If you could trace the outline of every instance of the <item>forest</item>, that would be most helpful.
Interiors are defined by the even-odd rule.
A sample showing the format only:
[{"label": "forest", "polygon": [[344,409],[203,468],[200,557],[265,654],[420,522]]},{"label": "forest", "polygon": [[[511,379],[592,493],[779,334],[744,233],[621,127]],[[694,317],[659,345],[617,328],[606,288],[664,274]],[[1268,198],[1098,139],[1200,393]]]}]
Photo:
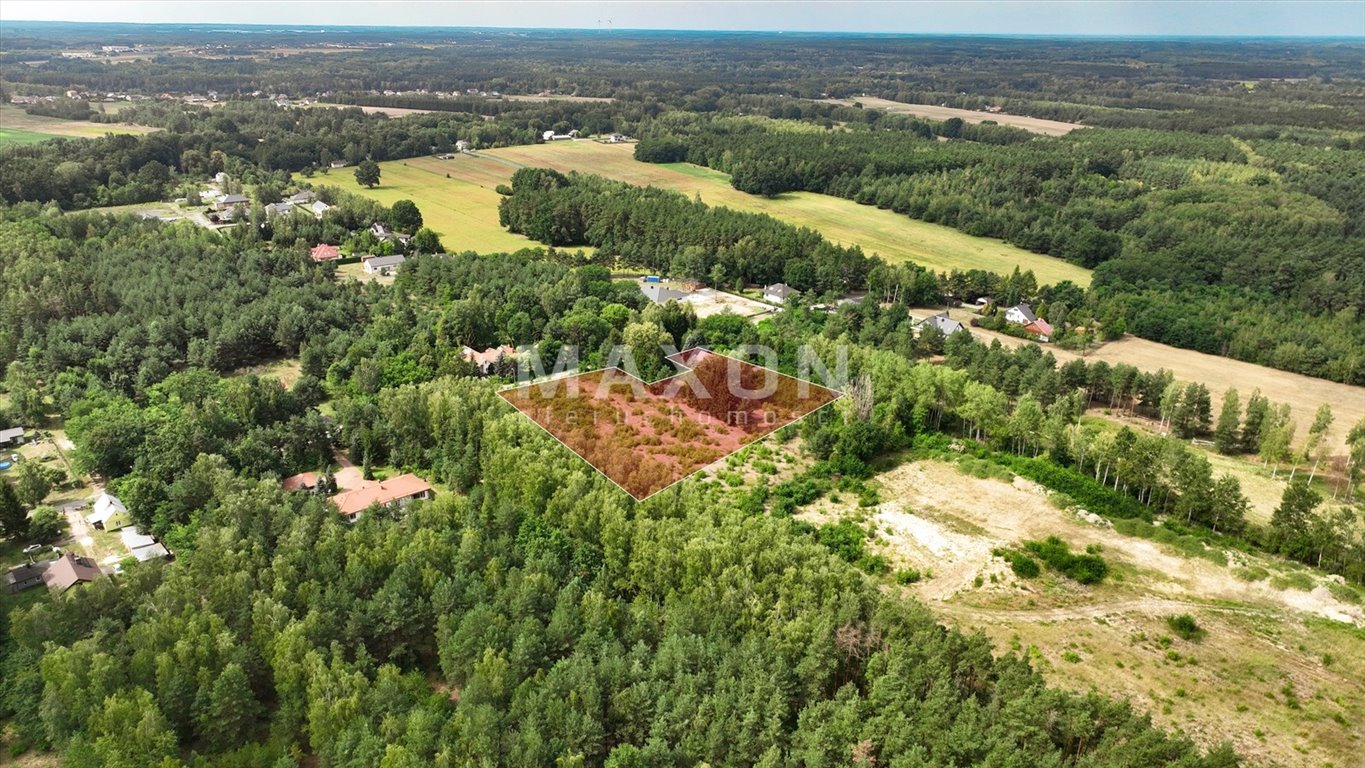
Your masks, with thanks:
[{"label": "forest", "polygon": [[858,130],[803,131],[747,120],[695,117],[669,119],[666,133],[648,136],[636,146],[636,158],[652,162],[689,162],[727,172],[737,190],[770,196],[796,190],[835,195],[982,236],[994,237],[1096,269],[1087,307],[1097,317],[1121,318],[1127,331],[1155,341],[1348,383],[1365,382],[1365,320],[1365,224],[1364,151],[1294,142],[1136,129],[1076,132],[1060,138],[1036,137],[1020,143],[1013,128],[998,136],[947,121],[935,127],[899,116],[888,116]]}]

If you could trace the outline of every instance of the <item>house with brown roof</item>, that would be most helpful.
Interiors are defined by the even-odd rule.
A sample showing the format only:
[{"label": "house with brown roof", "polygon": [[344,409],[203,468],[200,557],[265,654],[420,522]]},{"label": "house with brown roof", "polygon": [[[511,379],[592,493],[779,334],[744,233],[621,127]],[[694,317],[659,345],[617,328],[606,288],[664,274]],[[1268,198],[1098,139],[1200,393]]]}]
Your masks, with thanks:
[{"label": "house with brown roof", "polygon": [[411,474],[404,474],[382,481],[366,481],[357,487],[343,491],[331,497],[331,501],[346,522],[355,522],[362,512],[374,506],[391,507],[403,507],[415,500],[431,499],[433,495],[433,488],[418,476]]},{"label": "house with brown roof", "polygon": [[42,577],[49,590],[61,594],[79,584],[93,581],[102,575],[100,569],[93,560],[68,552],[51,562]]},{"label": "house with brown roof", "polygon": [[288,492],[303,491],[312,492],[317,489],[320,479],[319,474],[314,472],[303,472],[283,479],[281,483],[283,490]]}]

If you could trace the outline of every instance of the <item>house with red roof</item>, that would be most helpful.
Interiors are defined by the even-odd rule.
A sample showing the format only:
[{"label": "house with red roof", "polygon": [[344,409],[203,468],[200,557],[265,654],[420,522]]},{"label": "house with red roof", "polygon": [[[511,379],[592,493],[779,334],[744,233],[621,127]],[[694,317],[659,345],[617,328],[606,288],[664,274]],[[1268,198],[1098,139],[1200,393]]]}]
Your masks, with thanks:
[{"label": "house with red roof", "polygon": [[310,250],[310,258],[315,262],[324,262],[340,259],[339,247],[327,244],[319,244]]}]

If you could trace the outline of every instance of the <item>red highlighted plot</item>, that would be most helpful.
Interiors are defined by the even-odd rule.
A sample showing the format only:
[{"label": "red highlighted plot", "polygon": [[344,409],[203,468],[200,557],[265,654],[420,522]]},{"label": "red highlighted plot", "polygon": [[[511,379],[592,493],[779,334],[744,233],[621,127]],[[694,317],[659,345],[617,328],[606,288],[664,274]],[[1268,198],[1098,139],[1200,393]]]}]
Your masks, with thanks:
[{"label": "red highlighted plot", "polygon": [[679,374],[649,384],[615,367],[502,391],[499,395],[633,496],[641,500],[681,480],[704,467],[837,399],[842,393],[758,366],[701,349],[691,349],[669,358],[680,370]]}]

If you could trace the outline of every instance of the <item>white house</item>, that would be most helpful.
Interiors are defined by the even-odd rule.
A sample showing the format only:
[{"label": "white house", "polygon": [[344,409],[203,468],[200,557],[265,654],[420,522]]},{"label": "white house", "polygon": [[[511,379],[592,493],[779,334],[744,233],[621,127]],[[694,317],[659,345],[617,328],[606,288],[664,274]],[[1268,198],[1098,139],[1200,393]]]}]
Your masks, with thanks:
[{"label": "white house", "polygon": [[1028,303],[1021,303],[1007,309],[1005,315],[1005,320],[1009,323],[1022,326],[1027,325],[1036,321],[1037,317]]},{"label": "white house", "polygon": [[799,291],[783,283],[779,283],[768,286],[764,286],[763,295],[764,300],[774,303],[781,304],[785,303],[787,299],[800,294]]},{"label": "white house", "polygon": [[395,274],[406,260],[404,256],[400,254],[386,256],[372,256],[362,259],[363,271],[368,274],[390,275]]}]

